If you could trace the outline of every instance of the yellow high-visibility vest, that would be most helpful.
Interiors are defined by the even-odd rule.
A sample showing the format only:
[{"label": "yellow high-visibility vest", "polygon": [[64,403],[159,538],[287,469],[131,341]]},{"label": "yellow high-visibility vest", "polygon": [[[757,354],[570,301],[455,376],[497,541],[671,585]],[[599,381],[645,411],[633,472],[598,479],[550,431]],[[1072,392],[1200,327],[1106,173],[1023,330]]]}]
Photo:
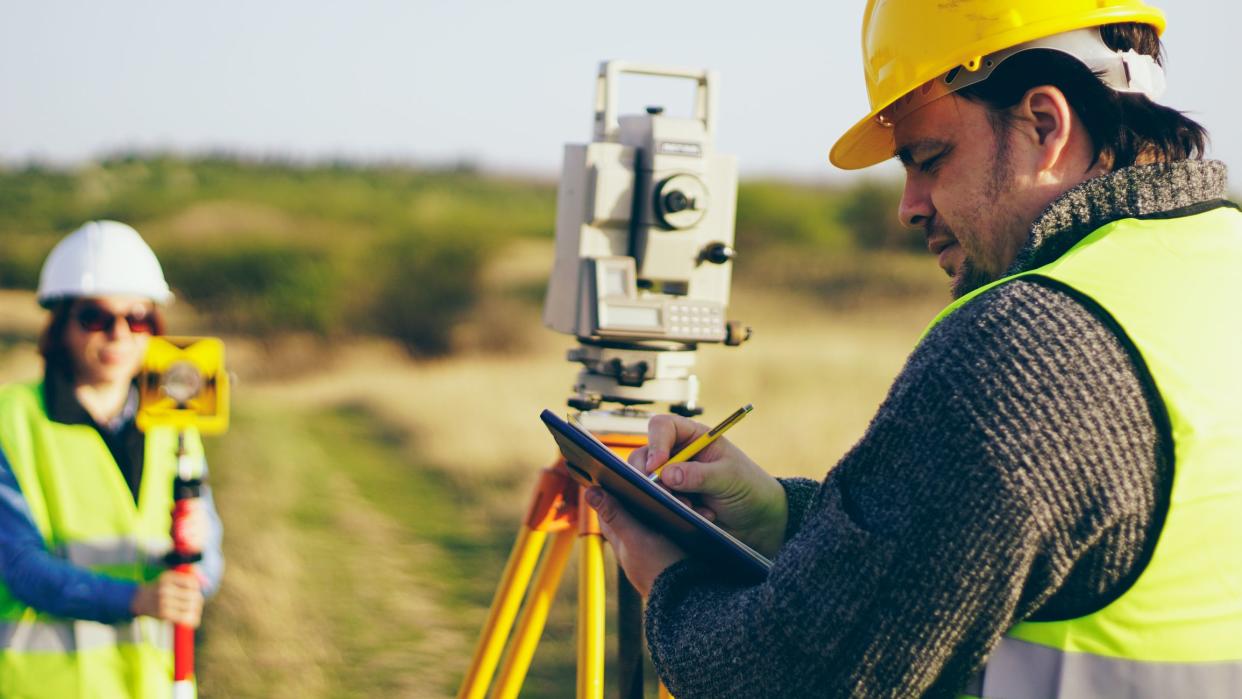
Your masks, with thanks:
[{"label": "yellow high-visibility vest", "polygon": [[[176,432],[170,429],[152,429],[145,436],[145,459],[137,504],[105,442],[92,426],[55,423],[47,417],[40,383],[0,386],[0,442],[48,550],[78,566],[119,579],[141,582],[153,580],[166,568],[161,559],[170,548],[172,486],[176,465]],[[166,697],[172,694],[171,625],[146,616],[112,625],[53,616],[30,608],[18,600],[0,582],[0,697],[79,697]],[[202,455],[197,433],[187,434],[187,449]]]},{"label": "yellow high-visibility vest", "polygon": [[[1133,699],[1184,697],[1208,699],[1242,696],[1242,310],[1242,213],[1223,200],[1163,217],[1119,220],[1098,229],[1054,262],[1016,277],[1037,278],[1098,309],[1155,387],[1161,402],[1156,424],[1171,442],[1174,472],[1169,508],[1151,559],[1131,587],[1099,611],[1066,621],[1021,622],[1005,634],[966,693],[970,696],[1027,699],[1118,697]],[[961,298],[940,314],[931,326],[984,292],[1015,277],[1009,277]]]}]

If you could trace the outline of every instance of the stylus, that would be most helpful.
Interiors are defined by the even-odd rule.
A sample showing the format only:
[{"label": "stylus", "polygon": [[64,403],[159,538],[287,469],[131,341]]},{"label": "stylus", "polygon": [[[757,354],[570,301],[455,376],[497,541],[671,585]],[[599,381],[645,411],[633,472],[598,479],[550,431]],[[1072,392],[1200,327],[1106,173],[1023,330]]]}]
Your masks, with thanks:
[{"label": "stylus", "polygon": [[697,438],[680,450],[648,476],[648,480],[655,482],[665,467],[671,464],[688,461],[716,440],[725,432],[753,410],[753,404],[746,404],[730,415],[706,433]]}]

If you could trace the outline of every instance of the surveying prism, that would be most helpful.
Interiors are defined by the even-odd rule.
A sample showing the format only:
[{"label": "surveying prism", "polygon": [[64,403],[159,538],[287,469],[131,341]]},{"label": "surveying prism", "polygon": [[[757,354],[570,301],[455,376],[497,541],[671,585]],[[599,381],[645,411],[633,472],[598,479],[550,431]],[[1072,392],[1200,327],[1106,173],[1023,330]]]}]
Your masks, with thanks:
[{"label": "surveying prism", "polygon": [[[140,406],[136,419],[137,427],[145,433],[155,429],[175,429],[177,434],[176,451],[177,472],[173,485],[173,546],[167,557],[168,565],[178,572],[191,573],[193,564],[201,559],[201,554],[180,536],[181,524],[188,515],[191,500],[200,496],[206,471],[199,434],[221,434],[228,426],[229,382],[224,367],[224,346],[221,340],[214,338],[170,337],[152,336],[138,378]],[[174,645],[173,698],[184,699],[196,696],[194,673],[194,629],[177,623],[174,627]]]},{"label": "surveying prism", "polygon": [[[715,72],[611,61],[601,64],[596,80],[593,141],[565,146],[558,200],[554,265],[542,315],[546,327],[577,339],[567,358],[581,367],[567,405],[580,412],[572,417],[623,458],[646,442],[648,414],[640,406],[662,404],[685,417],[702,414],[694,352],[703,342],[738,346],[749,338],[750,328],[726,319],[732,270],[737,179],[736,158],[714,152],[718,77]],[[580,543],[577,639],[577,698],[603,699],[605,591],[602,539],[596,514],[583,500],[584,491],[570,476],[563,459],[542,472],[457,699],[482,699],[499,664],[500,672],[489,696],[495,699],[510,699],[519,693],[576,536]],[[624,73],[694,81],[694,113],[690,118],[666,115],[662,107],[648,107],[643,114],[618,115],[619,80]],[[641,599],[623,576],[618,576],[619,691],[623,699],[642,697]],[[539,557],[549,534],[553,537],[541,563]],[[529,598],[517,619],[528,586]]]},{"label": "surveying prism", "polygon": [[139,375],[140,408],[136,418],[138,428],[145,431],[151,426],[192,427],[202,434],[218,434],[227,430],[229,382],[224,369],[224,347],[221,340],[214,338],[199,338],[152,336]]}]

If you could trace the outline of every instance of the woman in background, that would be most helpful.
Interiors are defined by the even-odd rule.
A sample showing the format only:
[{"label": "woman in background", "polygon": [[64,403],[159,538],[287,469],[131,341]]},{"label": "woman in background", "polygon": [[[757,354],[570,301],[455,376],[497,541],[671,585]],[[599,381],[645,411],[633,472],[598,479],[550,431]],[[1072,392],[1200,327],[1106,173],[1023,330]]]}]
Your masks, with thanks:
[{"label": "woman in background", "polygon": [[[134,229],[112,221],[90,222],[61,241],[43,263],[37,300],[51,312],[38,344],[45,361],[43,380],[0,387],[0,697],[168,697],[172,691],[171,622],[198,626],[204,597],[217,589],[222,571],[221,527],[208,490],[195,502],[178,535],[204,554],[196,575],[168,571],[162,557],[171,549],[172,484],[175,473],[175,441],[155,428],[145,435],[137,430],[138,391],[135,383],[150,337],[164,332],[160,306],[173,298],[155,255]],[[190,449],[202,452],[195,437]]]}]

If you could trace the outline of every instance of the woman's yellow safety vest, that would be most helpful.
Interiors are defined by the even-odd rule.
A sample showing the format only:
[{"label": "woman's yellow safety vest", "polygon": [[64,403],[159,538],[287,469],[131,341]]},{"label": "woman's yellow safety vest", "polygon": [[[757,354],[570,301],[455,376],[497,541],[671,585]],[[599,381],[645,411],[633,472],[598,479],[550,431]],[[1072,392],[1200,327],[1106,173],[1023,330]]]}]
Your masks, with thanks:
[{"label": "woman's yellow safety vest", "polygon": [[1119,220],[1098,229],[1053,263],[980,289],[953,303],[933,321],[932,326],[986,290],[1018,277],[1036,277],[1097,308],[1131,352],[1141,373],[1147,373],[1163,404],[1156,424],[1171,438],[1174,473],[1169,508],[1151,559],[1131,587],[1104,608],[1082,617],[1061,621],[1019,623],[1004,635],[967,691],[968,696],[1027,699],[1123,697],[1130,699],[1242,697],[1242,309],[1242,213],[1224,201],[1169,217]]},{"label": "woman's yellow safety vest", "polygon": [[[137,504],[106,444],[92,426],[55,423],[47,417],[40,383],[0,387],[0,443],[49,551],[80,567],[123,580],[151,581],[166,569],[161,557],[169,550],[173,483],[176,460],[176,433],[170,429],[152,429],[146,435],[144,465]],[[0,582],[0,697],[108,698],[172,696],[171,625],[146,616],[112,625],[53,616],[24,605]],[[197,432],[187,435],[187,449],[202,455]]]}]

